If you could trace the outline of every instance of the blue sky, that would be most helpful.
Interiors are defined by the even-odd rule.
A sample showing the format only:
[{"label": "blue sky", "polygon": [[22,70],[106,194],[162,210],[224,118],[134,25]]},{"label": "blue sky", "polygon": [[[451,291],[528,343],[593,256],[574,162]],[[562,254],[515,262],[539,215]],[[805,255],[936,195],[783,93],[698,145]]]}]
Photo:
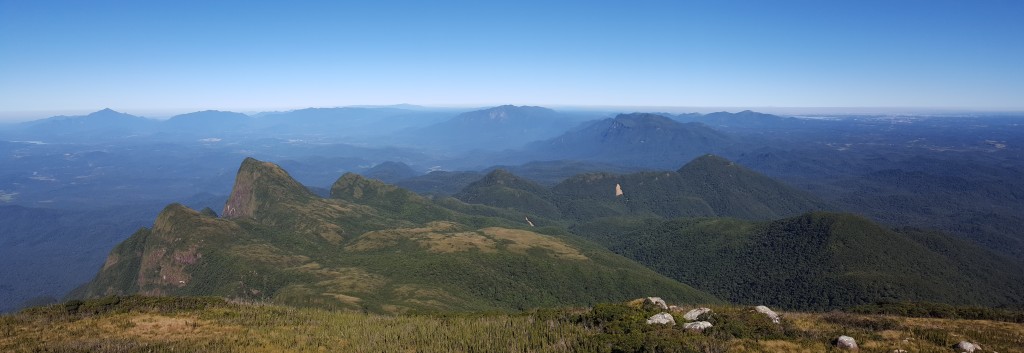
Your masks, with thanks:
[{"label": "blue sky", "polygon": [[361,104],[486,105],[511,103],[556,106],[812,107],[903,107],[1024,110],[1024,1],[861,0],[773,1],[371,1],[346,2],[310,1],[45,1],[0,0],[0,118],[36,117],[55,112],[85,112],[107,107],[128,112],[181,112],[208,108],[247,111]]}]

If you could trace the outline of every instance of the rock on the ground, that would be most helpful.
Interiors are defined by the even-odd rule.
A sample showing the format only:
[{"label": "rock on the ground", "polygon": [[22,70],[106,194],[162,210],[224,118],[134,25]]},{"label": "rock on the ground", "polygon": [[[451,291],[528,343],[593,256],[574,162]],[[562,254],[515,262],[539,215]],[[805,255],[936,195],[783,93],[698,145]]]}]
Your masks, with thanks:
[{"label": "rock on the ground", "polygon": [[857,350],[859,349],[856,342],[854,338],[847,336],[843,335],[838,337],[835,341],[835,346],[841,349],[852,350]]},{"label": "rock on the ground", "polygon": [[981,350],[981,348],[978,344],[966,341],[960,341],[955,347],[958,352],[963,352],[972,353],[977,350]]},{"label": "rock on the ground", "polygon": [[647,324],[664,324],[675,325],[676,323],[673,316],[668,313],[660,313],[652,316],[647,320]]},{"label": "rock on the ground", "polygon": [[668,308],[667,304],[662,298],[658,297],[647,297],[644,301],[644,308],[655,308],[663,310],[667,310]]},{"label": "rock on the ground", "polygon": [[682,317],[687,321],[696,321],[701,315],[712,312],[711,308],[698,308],[689,311]]},{"label": "rock on the ground", "polygon": [[755,311],[763,314],[769,318],[773,323],[778,324],[780,323],[780,316],[776,312],[765,306],[762,305],[754,307]]},{"label": "rock on the ground", "polygon": [[710,322],[704,321],[698,321],[696,322],[691,322],[683,324],[683,328],[687,330],[699,332],[714,326]]}]

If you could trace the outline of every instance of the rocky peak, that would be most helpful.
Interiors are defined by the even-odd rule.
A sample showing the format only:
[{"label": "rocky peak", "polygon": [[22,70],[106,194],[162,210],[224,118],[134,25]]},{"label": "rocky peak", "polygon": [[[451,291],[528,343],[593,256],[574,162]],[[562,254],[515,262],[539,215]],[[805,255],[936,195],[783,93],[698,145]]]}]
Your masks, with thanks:
[{"label": "rocky peak", "polygon": [[305,197],[312,196],[306,188],[296,181],[285,171],[275,164],[247,157],[242,163],[238,171],[234,186],[221,214],[226,218],[256,218],[259,208],[263,206],[271,205],[277,201],[298,197]]}]

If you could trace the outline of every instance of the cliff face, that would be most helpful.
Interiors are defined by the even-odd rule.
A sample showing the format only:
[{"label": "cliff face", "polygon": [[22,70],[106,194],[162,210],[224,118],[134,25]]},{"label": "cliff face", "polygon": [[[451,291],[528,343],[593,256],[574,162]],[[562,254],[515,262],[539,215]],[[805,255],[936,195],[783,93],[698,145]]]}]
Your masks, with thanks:
[{"label": "cliff face", "polygon": [[307,189],[296,181],[285,171],[273,163],[259,161],[250,157],[244,160],[239,169],[233,189],[223,209],[222,214],[224,218],[245,218],[256,219],[261,209],[281,199],[311,196]]},{"label": "cliff face", "polygon": [[86,288],[85,296],[119,295],[135,293],[150,295],[175,295],[192,283],[191,267],[195,265],[203,265],[209,254],[222,250],[208,245],[229,238],[242,232],[236,223],[202,214],[179,204],[171,204],[160,213],[151,229],[141,229],[112,251],[100,272]]}]

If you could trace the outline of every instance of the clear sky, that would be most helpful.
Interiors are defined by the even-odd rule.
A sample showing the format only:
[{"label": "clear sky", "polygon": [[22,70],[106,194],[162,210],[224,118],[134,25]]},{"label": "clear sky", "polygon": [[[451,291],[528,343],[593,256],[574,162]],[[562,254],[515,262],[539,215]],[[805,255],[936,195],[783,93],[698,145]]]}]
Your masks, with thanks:
[{"label": "clear sky", "polygon": [[129,112],[217,109],[245,111],[368,104],[479,105],[499,104],[641,106],[800,107],[914,107],[1013,110],[1024,109],[1024,0],[978,0],[648,1],[277,1],[94,1],[0,0],[0,117],[27,117],[54,112],[91,111],[106,107]]}]

